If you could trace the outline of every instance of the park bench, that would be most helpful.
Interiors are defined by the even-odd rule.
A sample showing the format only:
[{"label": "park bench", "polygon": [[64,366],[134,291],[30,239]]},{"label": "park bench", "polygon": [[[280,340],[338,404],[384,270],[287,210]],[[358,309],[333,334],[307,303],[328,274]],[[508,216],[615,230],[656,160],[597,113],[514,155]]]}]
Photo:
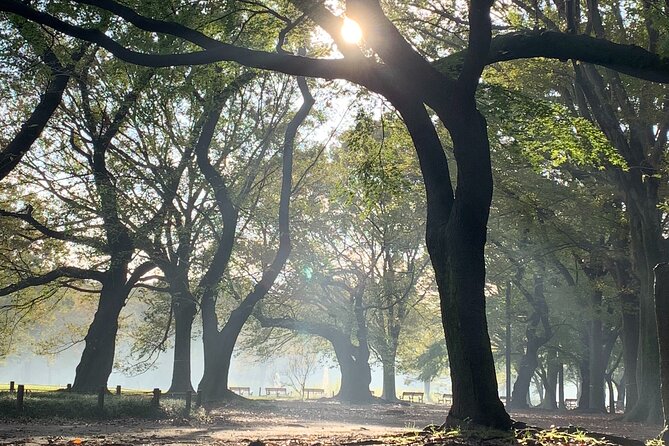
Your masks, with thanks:
[{"label": "park bench", "polygon": [[323,396],[325,395],[325,391],[324,389],[316,388],[305,388],[304,391],[304,395],[305,399],[310,399],[311,394],[312,395],[319,396]]},{"label": "park bench", "polygon": [[266,394],[267,396],[274,395],[278,398],[280,395],[287,396],[288,394],[287,389],[284,387],[267,387],[265,388]]},{"label": "park bench", "polygon": [[424,392],[406,391],[405,390],[402,394],[402,400],[408,399],[409,401],[414,402],[414,398],[417,401],[422,403],[423,401]]},{"label": "park bench", "polygon": [[251,387],[229,387],[229,390],[241,396],[247,395],[248,396],[252,395],[250,388]]},{"label": "park bench", "polygon": [[439,403],[452,405],[453,398],[452,394],[447,394],[445,393],[440,396],[438,400]]},{"label": "park bench", "polygon": [[576,399],[565,399],[565,406],[567,410],[576,409],[578,406],[578,400]]}]

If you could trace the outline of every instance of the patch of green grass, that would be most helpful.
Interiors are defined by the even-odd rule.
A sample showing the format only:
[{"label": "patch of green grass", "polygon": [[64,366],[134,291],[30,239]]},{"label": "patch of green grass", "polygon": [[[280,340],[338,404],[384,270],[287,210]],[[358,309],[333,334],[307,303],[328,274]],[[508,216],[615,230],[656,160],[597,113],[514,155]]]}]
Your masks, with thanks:
[{"label": "patch of green grass", "polygon": [[135,395],[125,395],[117,396],[109,394],[105,396],[103,411],[98,408],[97,395],[83,395],[64,392],[36,392],[25,393],[23,411],[18,411],[16,401],[16,394],[4,393],[0,395],[0,417],[6,419],[26,419],[49,418],[80,419],[114,419],[127,418],[154,419],[169,418],[182,415],[185,407],[183,400],[162,400],[160,407],[153,406],[150,397]]},{"label": "patch of green grass", "polygon": [[576,431],[572,433],[563,431],[556,429],[543,429],[537,430],[531,429],[521,430],[516,432],[516,436],[520,444],[524,446],[533,446],[537,445],[546,446],[607,446],[613,444],[603,439],[593,437],[582,431]]}]

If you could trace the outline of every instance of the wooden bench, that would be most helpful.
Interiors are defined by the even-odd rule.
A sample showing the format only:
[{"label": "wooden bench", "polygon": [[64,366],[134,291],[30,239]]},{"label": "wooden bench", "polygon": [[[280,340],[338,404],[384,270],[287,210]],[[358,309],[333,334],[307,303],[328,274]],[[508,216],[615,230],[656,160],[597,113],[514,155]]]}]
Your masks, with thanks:
[{"label": "wooden bench", "polygon": [[284,387],[266,387],[265,390],[267,396],[274,395],[278,398],[280,395],[287,396],[288,394],[287,389]]},{"label": "wooden bench", "polygon": [[452,394],[443,394],[439,397],[438,402],[439,403],[452,405],[453,399],[453,398]]},{"label": "wooden bench", "polygon": [[229,387],[229,390],[241,396],[247,395],[248,396],[252,395],[250,388],[251,387]]},{"label": "wooden bench", "polygon": [[310,399],[310,396],[313,395],[317,396],[321,396],[321,397],[325,395],[325,391],[324,389],[316,388],[305,388],[304,391],[304,395],[305,399]]},{"label": "wooden bench", "polygon": [[578,406],[578,400],[576,399],[565,399],[565,407],[570,410],[572,409],[576,409]]},{"label": "wooden bench", "polygon": [[423,401],[424,392],[406,391],[405,390],[402,394],[402,400],[408,399],[409,401],[414,402],[414,398],[417,401],[422,403]]}]

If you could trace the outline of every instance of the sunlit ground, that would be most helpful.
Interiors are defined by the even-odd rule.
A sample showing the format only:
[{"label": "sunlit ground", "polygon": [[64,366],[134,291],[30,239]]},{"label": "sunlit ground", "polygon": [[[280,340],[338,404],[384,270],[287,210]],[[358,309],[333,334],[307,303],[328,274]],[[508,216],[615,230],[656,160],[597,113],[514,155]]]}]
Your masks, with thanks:
[{"label": "sunlit ground", "polygon": [[[418,431],[430,424],[441,423],[445,418],[448,408],[438,405],[418,404],[407,406],[395,405],[352,406],[329,402],[257,401],[239,406],[216,409],[207,414],[202,410],[195,410],[189,420],[178,416],[165,419],[148,421],[132,420],[111,420],[104,422],[61,420],[25,420],[0,422],[0,445],[18,444],[63,445],[77,439],[86,445],[193,444],[238,444],[247,445],[253,440],[259,439],[268,446],[273,445],[282,446],[348,444],[474,444],[478,445],[521,444],[511,438],[492,433],[477,433],[462,437],[457,432],[444,435],[414,435],[405,433]],[[514,418],[541,427],[576,425],[589,430],[643,440],[651,438],[659,433],[660,427],[623,422],[610,415],[577,415],[571,412],[561,414],[538,411],[512,414]],[[525,445],[543,444],[550,445],[606,445],[602,443],[584,441],[578,436],[569,437],[549,431],[538,444],[530,434],[524,441]]]}]

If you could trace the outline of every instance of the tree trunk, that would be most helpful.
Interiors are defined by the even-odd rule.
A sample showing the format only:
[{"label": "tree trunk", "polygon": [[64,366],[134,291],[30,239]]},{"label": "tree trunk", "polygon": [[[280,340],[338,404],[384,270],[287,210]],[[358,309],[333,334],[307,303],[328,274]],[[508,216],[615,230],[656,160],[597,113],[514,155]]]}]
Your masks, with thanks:
[{"label": "tree trunk", "polygon": [[603,343],[602,328],[601,309],[603,294],[600,290],[595,290],[591,296],[591,302],[592,320],[590,321],[589,340],[589,387],[585,388],[589,390],[588,410],[600,412],[605,412],[605,370],[606,366],[603,362],[603,352],[602,347]]},{"label": "tree trunk", "polygon": [[564,364],[559,362],[558,371],[558,406],[560,410],[566,410],[565,396],[564,377]]},{"label": "tree trunk", "polygon": [[486,125],[484,118],[474,109],[469,114],[463,111],[458,125],[450,128],[459,169],[458,174],[458,194],[446,224],[442,219],[446,210],[443,203],[432,201],[441,194],[430,190],[434,185],[426,183],[428,202],[427,231],[427,245],[435,272],[440,298],[442,319],[448,351],[453,393],[453,403],[446,421],[446,425],[460,425],[468,420],[475,424],[496,428],[508,429],[512,423],[498,396],[496,376],[488,332],[485,307],[485,265],[484,256],[492,183]]},{"label": "tree trunk", "polygon": [[626,415],[626,420],[653,423],[661,421],[662,411],[660,397],[659,355],[657,326],[655,318],[652,285],[653,281],[652,270],[656,264],[662,261],[662,240],[659,216],[657,206],[657,191],[653,187],[654,180],[650,179],[631,181],[637,187],[630,187],[626,203],[630,220],[632,248],[635,269],[640,281],[639,324],[639,341],[638,360],[636,374],[638,394],[636,405]]},{"label": "tree trunk", "polygon": [[369,388],[371,381],[371,369],[368,361],[357,357],[357,347],[349,342],[335,340],[331,340],[333,345],[340,368],[341,378],[341,384],[340,389],[336,397],[340,401],[348,403],[367,403],[371,402],[372,398]]},{"label": "tree trunk", "polygon": [[85,338],[85,346],[79,363],[76,368],[76,374],[72,388],[72,392],[83,393],[98,393],[101,387],[106,387],[109,376],[112,371],[114,361],[116,336],[118,331],[118,322],[120,313],[125,303],[127,296],[125,289],[125,274],[117,274],[103,284],[96,313]]},{"label": "tree trunk", "polygon": [[623,411],[626,406],[626,380],[627,382],[626,373],[626,369],[619,383],[616,384],[614,380],[614,384],[616,385],[616,408],[618,409],[623,408]]},{"label": "tree trunk", "polygon": [[608,386],[609,396],[608,400],[609,402],[609,413],[611,414],[615,414],[616,410],[616,402],[614,390],[613,381],[610,377],[607,377],[606,380],[607,388]]},{"label": "tree trunk", "polygon": [[204,371],[203,376],[198,386],[198,390],[203,404],[232,399],[238,399],[238,395],[229,390],[228,385],[229,371],[235,344],[243,326],[249,316],[237,308],[231,314],[228,321],[220,332],[214,326],[212,330],[203,330],[204,360]]},{"label": "tree trunk", "polygon": [[382,399],[389,401],[397,401],[396,380],[396,376],[395,357],[391,358],[382,358],[383,374],[383,386]]},{"label": "tree trunk", "polygon": [[172,378],[168,393],[184,393],[193,390],[191,379],[191,344],[192,326],[197,310],[196,302],[191,294],[186,291],[173,294],[172,299],[174,311],[175,336]]},{"label": "tree trunk", "polygon": [[624,373],[624,402],[625,414],[635,406],[638,398],[638,391],[636,374],[639,342],[639,299],[637,295],[633,294],[626,294],[621,297],[622,303],[622,341],[623,347]]},{"label": "tree trunk", "polygon": [[525,353],[521,359],[516,380],[513,387],[511,400],[508,407],[515,409],[528,409],[527,396],[530,390],[531,382],[535,371],[538,366],[538,352],[539,346],[536,342],[528,342]]},{"label": "tree trunk", "polygon": [[666,322],[669,315],[669,264],[663,263],[657,265],[654,270],[655,274],[655,286],[654,290],[656,319],[659,345],[661,376],[661,393],[664,416],[664,427],[662,438],[665,444],[668,444],[669,436],[669,324]]},{"label": "tree trunk", "polygon": [[547,373],[545,385],[545,397],[542,406],[543,409],[554,410],[558,409],[556,391],[557,387],[559,370],[559,365],[557,362],[557,356],[554,349],[548,349],[547,354]]},{"label": "tree trunk", "polygon": [[590,391],[589,393],[590,385],[590,367],[589,360],[585,359],[580,361],[578,365],[579,369],[580,381],[580,390],[581,390],[577,409],[580,411],[588,411],[590,406]]}]

